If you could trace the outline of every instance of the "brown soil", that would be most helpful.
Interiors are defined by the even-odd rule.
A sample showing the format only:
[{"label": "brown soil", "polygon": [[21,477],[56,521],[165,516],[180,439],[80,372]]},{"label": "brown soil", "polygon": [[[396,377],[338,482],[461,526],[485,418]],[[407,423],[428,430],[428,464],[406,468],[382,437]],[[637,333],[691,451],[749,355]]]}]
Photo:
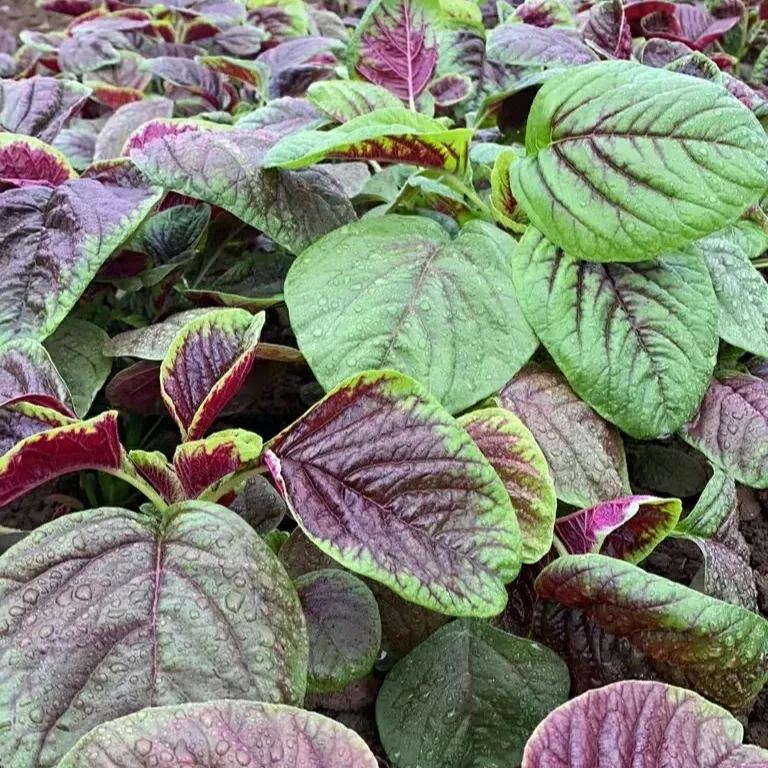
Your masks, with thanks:
[{"label": "brown soil", "polygon": [[32,30],[44,32],[60,28],[67,24],[67,17],[47,12],[36,7],[34,0],[0,0],[0,30],[8,30],[15,35],[24,30]]}]

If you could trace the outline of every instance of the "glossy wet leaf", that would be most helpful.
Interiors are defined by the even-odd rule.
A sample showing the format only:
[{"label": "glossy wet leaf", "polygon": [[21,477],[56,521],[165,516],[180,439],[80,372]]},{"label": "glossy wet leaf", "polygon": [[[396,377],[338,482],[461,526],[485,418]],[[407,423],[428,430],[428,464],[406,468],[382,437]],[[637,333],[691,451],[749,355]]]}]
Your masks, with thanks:
[{"label": "glossy wet leaf", "polygon": [[254,227],[263,231],[292,252],[298,253],[324,234],[354,219],[356,214],[338,183],[320,170],[312,169],[296,172],[261,168],[261,161],[266,148],[277,138],[270,133],[267,139],[225,132],[188,131],[177,135],[167,135],[131,151],[131,158],[149,179],[170,189],[221,207]]},{"label": "glossy wet leaf", "polygon": [[458,422],[469,434],[496,471],[508,491],[520,527],[522,540],[522,562],[527,563],[537,562],[551,549],[557,503],[555,489],[544,455],[531,433],[513,412],[500,408],[486,408],[471,412],[461,417]]},{"label": "glossy wet leaf", "polygon": [[512,285],[508,258],[515,241],[498,229],[484,222],[470,221],[453,240],[437,223],[422,218],[387,215],[364,220],[337,230],[303,253],[292,266],[285,285],[286,300],[299,346],[321,384],[328,389],[344,377],[367,368],[393,368],[419,379],[450,411],[462,410],[495,391],[526,362],[538,344],[521,313]]},{"label": "glossy wet leaf", "polygon": [[634,563],[641,561],[675,528],[682,510],[680,499],[666,499],[650,496],[635,495],[604,502],[594,507],[558,517],[555,523],[555,536],[569,554],[601,553]]},{"label": "glossy wet leaf", "polygon": [[755,746],[742,744],[743,728],[736,718],[692,691],[660,683],[628,680],[587,692],[555,709],[537,728],[526,747],[523,759],[523,768],[591,768],[605,763],[618,768],[628,768],[640,764],[652,768],[662,768],[673,761],[691,768],[758,768],[768,760],[768,752]]},{"label": "glossy wet leaf", "polygon": [[90,409],[98,393],[106,382],[112,367],[112,361],[103,354],[103,349],[108,340],[107,334],[97,325],[77,318],[67,318],[47,340],[45,346],[53,361],[64,380],[71,394],[75,411],[79,416],[84,417]]},{"label": "glossy wet leaf", "polygon": [[212,424],[222,409],[240,389],[253,365],[255,350],[264,322],[264,313],[253,316],[241,309],[223,309],[207,313],[201,317],[193,320],[181,329],[168,350],[161,366],[160,377],[162,394],[167,408],[179,427],[185,440],[201,438]]},{"label": "glossy wet leaf", "polygon": [[76,179],[56,188],[36,187],[10,190],[0,195],[0,217],[4,223],[0,236],[0,280],[4,288],[0,300],[0,339],[6,340],[18,335],[42,340],[52,333],[66,316],[103,263],[132,233],[159,198],[161,192],[153,188],[134,188],[120,187],[88,179]]},{"label": "glossy wet leaf", "polygon": [[552,651],[530,640],[515,637],[479,621],[462,619],[441,628],[394,667],[385,680],[377,701],[377,722],[381,739],[388,756],[394,766],[403,767],[419,765],[425,768],[471,768],[478,765],[514,765],[519,763],[526,740],[539,722],[567,699],[570,682],[567,667]]},{"label": "glossy wet leaf", "polygon": [[527,121],[526,141],[527,157],[511,168],[511,183],[516,198],[537,228],[574,258],[602,261],[639,261],[653,257],[707,235],[736,220],[746,208],[763,194],[765,188],[766,138],[757,118],[718,84],[624,61],[611,61],[583,66],[549,79],[536,96]]},{"label": "glossy wet leaf", "polygon": [[264,160],[265,167],[301,168],[326,159],[355,159],[383,162],[395,162],[440,169],[460,174],[466,170],[472,130],[464,128],[447,129],[443,123],[403,108],[386,108],[352,118],[343,124],[327,131],[305,131],[287,136],[270,149]]},{"label": "glossy wet leaf", "polygon": [[4,737],[0,745],[0,759],[16,768],[53,768],[78,739],[102,723],[146,707],[223,698],[238,698],[297,704],[303,698],[307,656],[306,630],[294,588],[268,548],[248,525],[219,506],[197,502],[180,506],[165,522],[124,510],[108,508],[70,515],[38,529],[0,558],[0,654],[5,672],[0,688]]},{"label": "glossy wet leaf", "polygon": [[341,570],[321,570],[312,572],[298,578],[295,583],[306,621],[309,643],[308,688],[310,692],[329,692],[340,691],[351,681],[363,677],[371,671],[378,656],[381,643],[381,619],[374,595],[364,583],[351,574]]},{"label": "glossy wet leaf", "polygon": [[585,403],[577,398],[560,373],[530,364],[522,369],[501,391],[499,401],[502,406],[517,415],[530,431],[541,448],[551,472],[558,498],[576,507],[590,507],[606,499],[624,495],[630,491],[624,447],[618,431],[599,416]]},{"label": "glossy wet leaf", "polygon": [[649,656],[657,670],[671,679],[694,689],[713,701],[735,711],[748,708],[768,680],[768,622],[758,614],[705,595],[659,576],[647,573],[636,566],[614,558],[594,555],[565,555],[547,566],[536,581],[536,592],[542,598],[553,599],[566,606],[579,609],[598,626],[616,635],[627,638],[632,645]]},{"label": "glossy wet leaf", "polygon": [[304,532],[320,549],[351,570],[381,582],[406,599],[445,614],[491,616],[501,611],[507,599],[503,584],[514,579],[520,567],[520,532],[506,489],[478,448],[434,398],[412,379],[393,372],[367,372],[344,382],[269,444],[264,459]]},{"label": "glossy wet leaf", "polygon": [[136,768],[152,768],[169,755],[173,761],[192,761],[200,768],[364,768],[377,768],[377,762],[363,740],[353,731],[327,717],[290,706],[246,701],[221,700],[144,710],[101,726],[84,738],[62,761],[58,768],[120,768],[129,759]]},{"label": "glossy wet leaf", "polygon": [[513,266],[516,290],[526,317],[576,392],[601,415],[635,438],[652,438],[674,432],[691,416],[709,384],[716,357],[718,308],[706,264],[690,253],[669,253],[656,260],[627,264],[599,264],[579,261],[557,248],[533,228],[529,228],[514,253]]},{"label": "glossy wet leaf", "polygon": [[768,434],[768,383],[762,379],[748,374],[733,372],[720,375],[713,379],[694,417],[679,431],[684,440],[702,453],[716,466],[735,479],[751,487],[759,488],[768,487],[768,444],[765,439]]}]

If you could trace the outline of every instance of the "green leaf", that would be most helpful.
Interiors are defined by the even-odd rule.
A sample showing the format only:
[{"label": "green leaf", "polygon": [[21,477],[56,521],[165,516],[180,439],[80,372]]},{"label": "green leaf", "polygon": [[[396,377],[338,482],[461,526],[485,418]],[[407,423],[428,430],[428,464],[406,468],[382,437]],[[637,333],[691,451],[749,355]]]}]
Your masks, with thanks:
[{"label": "green leaf", "polygon": [[355,732],[324,716],[289,706],[251,701],[216,700],[203,703],[151,708],[116,720],[97,728],[82,739],[60,764],[58,768],[116,768],[129,765],[133,768],[142,768],[195,766],[201,768],[377,768],[377,761],[364,742]]},{"label": "green leaf", "polygon": [[725,341],[739,348],[768,358],[768,286],[763,276],[751,263],[751,257],[758,255],[750,248],[751,242],[749,234],[741,226],[732,226],[713,234],[695,243],[694,249],[703,259],[709,271],[719,306],[719,335]]},{"label": "green leaf", "polygon": [[527,157],[511,167],[511,182],[515,197],[538,229],[574,257],[599,261],[638,261],[653,257],[707,235],[736,220],[749,205],[759,200],[766,188],[766,136],[757,118],[719,84],[627,61],[609,61],[579,67],[548,79],[535,98],[528,118],[526,136]]},{"label": "green leaf", "polygon": [[768,621],[755,613],[710,597],[661,577],[648,573],[629,563],[601,555],[569,555],[557,559],[543,570],[536,582],[536,592],[542,598],[553,599],[569,607],[581,609],[588,618],[607,631],[627,639],[631,644],[648,655],[661,675],[671,681],[694,689],[713,701],[734,711],[748,707],[768,681]]},{"label": "green leaf", "polygon": [[286,136],[266,154],[264,167],[299,168],[330,158],[341,159],[358,159],[385,162],[395,162],[441,169],[462,175],[467,168],[472,130],[463,128],[449,129],[441,122],[400,107],[383,109],[351,119],[347,122],[328,131],[309,130]]},{"label": "green leaf", "polygon": [[366,115],[376,110],[389,108],[402,109],[402,103],[399,98],[383,87],[363,81],[335,80],[313,82],[307,90],[306,97],[313,105],[338,122],[343,123],[362,115]]},{"label": "green leaf", "polygon": [[267,445],[263,459],[302,529],[317,547],[350,570],[381,582],[405,599],[447,615],[484,617],[499,614],[508,599],[504,585],[515,578],[520,568],[521,546],[519,528],[506,488],[470,437],[425,389],[414,380],[392,371],[367,371],[344,382]]},{"label": "green leaf", "polygon": [[423,768],[474,768],[478,766],[511,766],[519,764],[526,741],[540,721],[555,708],[567,700],[570,682],[567,668],[555,653],[533,641],[515,637],[479,621],[462,619],[440,629],[393,668],[387,677],[378,697],[376,714],[380,737],[388,757],[397,767],[419,766]]},{"label": "green leaf", "polygon": [[674,432],[693,414],[709,383],[717,353],[717,304],[708,271],[702,261],[687,253],[670,253],[657,260],[628,264],[603,264],[580,262],[559,250],[532,226],[520,241],[513,260],[515,283],[525,315],[575,391],[601,415],[635,438],[652,438]]},{"label": "green leaf", "polygon": [[119,509],[107,508],[68,515],[37,529],[0,558],[0,657],[4,660],[0,691],[0,764],[14,768],[53,768],[78,739],[102,723],[146,707],[236,697],[295,705],[303,700],[308,652],[305,626],[296,592],[282,567],[258,535],[236,515],[217,505],[194,502],[171,507],[164,520]]},{"label": "green leaf", "polygon": [[495,227],[480,221],[469,222],[453,240],[440,225],[425,218],[384,215],[364,220],[331,233],[296,259],[286,279],[285,294],[293,329],[301,349],[321,384],[327,389],[346,376],[367,368],[393,368],[419,379],[452,413],[464,409],[500,388],[529,358],[538,345],[515,299],[509,257],[515,241]]},{"label": "green leaf", "polygon": [[98,325],[75,318],[67,318],[46,342],[45,346],[71,393],[75,411],[80,417],[84,417],[90,409],[97,395],[109,376],[113,362],[102,352],[109,339],[107,335]]},{"label": "green leaf", "polygon": [[537,365],[528,364],[504,387],[499,396],[500,404],[518,416],[531,432],[542,450],[552,475],[558,498],[571,505],[584,508],[594,506],[603,500],[621,496],[630,492],[625,453],[622,440],[617,430],[598,416],[590,407],[575,395],[559,372],[551,371]]},{"label": "green leaf", "polygon": [[313,692],[334,692],[343,690],[349,682],[365,676],[372,670],[381,646],[381,623],[375,598],[370,589],[356,577],[343,570],[322,570],[309,573],[297,579],[295,583],[306,621],[309,641],[308,691]]},{"label": "green leaf", "polygon": [[523,563],[535,563],[551,549],[557,502],[554,485],[544,455],[531,433],[514,413],[501,408],[487,408],[472,412],[457,420],[468,433],[494,468],[507,489],[520,526],[523,545],[522,557]]},{"label": "green leaf", "polygon": [[677,523],[673,535],[679,534],[707,538],[714,537],[738,506],[738,500],[735,483],[732,478],[716,468],[712,476],[705,487],[691,512]]}]

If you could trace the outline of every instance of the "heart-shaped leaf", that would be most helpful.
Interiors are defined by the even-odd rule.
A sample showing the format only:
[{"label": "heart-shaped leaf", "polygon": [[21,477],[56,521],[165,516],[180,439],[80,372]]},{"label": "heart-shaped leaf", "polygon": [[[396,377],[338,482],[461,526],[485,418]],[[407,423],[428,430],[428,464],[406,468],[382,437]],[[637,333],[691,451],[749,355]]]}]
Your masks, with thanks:
[{"label": "heart-shaped leaf", "polygon": [[539,230],[573,257],[599,261],[637,261],[654,257],[716,231],[735,220],[766,191],[766,136],[756,117],[718,84],[626,61],[611,61],[587,65],[550,78],[537,94],[528,117],[526,135],[527,157],[511,167],[511,183],[516,198]]},{"label": "heart-shaped leaf", "polygon": [[90,94],[92,90],[73,80],[36,76],[18,81],[8,80],[0,80],[0,129],[8,132],[32,136],[47,142],[52,142],[66,121],[83,105]]},{"label": "heart-shaped leaf", "polygon": [[520,526],[522,541],[522,563],[532,563],[541,559],[551,548],[557,503],[553,482],[544,456],[533,436],[524,425],[512,412],[499,408],[487,408],[472,412],[458,419],[459,423],[468,433],[498,474],[508,492]]},{"label": "heart-shaped leaf", "polygon": [[519,570],[521,545],[518,525],[506,489],[473,441],[427,391],[411,379],[394,372],[366,372],[344,382],[266,446],[265,461],[304,532],[322,550],[353,571],[381,582],[409,601],[449,615],[491,616],[501,611],[507,599],[503,583],[513,580]]},{"label": "heart-shaped leaf", "polygon": [[675,432],[694,412],[710,381],[717,350],[717,303],[706,265],[690,253],[670,253],[657,260],[630,264],[600,264],[578,261],[561,251],[533,228],[529,228],[514,253],[513,266],[516,287],[524,314],[572,386],[596,411],[634,437],[651,438]]},{"label": "heart-shaped leaf", "polygon": [[376,110],[393,108],[398,109],[402,107],[402,102],[387,89],[374,84],[362,81],[328,80],[313,83],[307,90],[307,99],[318,109],[339,123],[343,123],[360,116],[368,114]]},{"label": "heart-shaped leaf", "polygon": [[293,264],[286,280],[285,293],[293,328],[300,347],[321,384],[328,389],[344,377],[367,368],[393,368],[419,379],[452,412],[464,409],[501,387],[533,353],[537,343],[522,314],[512,289],[509,256],[514,240],[486,222],[470,221],[453,240],[439,224],[425,218],[385,215],[369,218],[333,232],[302,254]]},{"label": "heart-shaped leaf", "polygon": [[743,729],[740,723],[726,711],[691,691],[661,683],[630,680],[618,682],[583,694],[559,707],[538,726],[525,748],[522,768],[592,768],[603,764],[618,768],[632,768],[641,764],[646,768],[663,768],[673,761],[687,768],[759,768],[768,761],[768,752],[754,746],[742,745]]},{"label": "heart-shaped leaf", "polygon": [[760,488],[768,487],[768,383],[762,379],[748,374],[736,373],[725,373],[713,379],[693,419],[682,428],[680,433],[685,441],[700,451],[716,466],[735,479],[751,487]]},{"label": "heart-shaped leaf", "polygon": [[271,551],[248,525],[226,509],[200,502],[178,506],[164,521],[119,509],[104,509],[72,514],[41,527],[0,557],[0,655],[5,673],[0,684],[3,736],[0,746],[0,761],[15,768],[53,768],[77,740],[99,724],[145,707],[235,697],[296,704],[303,699],[307,659],[306,629],[295,590]]},{"label": "heart-shaped leaf", "polygon": [[464,128],[448,129],[439,121],[402,108],[387,108],[355,117],[328,131],[306,131],[286,136],[267,153],[264,162],[265,167],[300,168],[328,159],[357,159],[382,162],[396,162],[444,170],[463,175],[467,166],[472,130]]},{"label": "heart-shaped leaf", "polygon": [[378,656],[381,643],[381,624],[378,608],[373,593],[362,581],[342,570],[320,570],[301,576],[295,582],[306,620],[309,644],[308,688],[310,692],[331,692],[343,690],[349,682],[365,676],[371,671]]},{"label": "heart-shaped leaf", "polygon": [[626,637],[631,644],[648,655],[657,669],[669,679],[693,688],[712,700],[734,711],[749,707],[768,680],[768,622],[758,614],[713,598],[658,576],[647,573],[636,566],[618,559],[595,554],[562,556],[544,569],[536,581],[536,591],[540,597],[553,599],[567,606],[581,609],[587,617],[600,627],[620,637]]},{"label": "heart-shaped leaf", "polygon": [[209,500],[215,501],[222,497],[230,488],[224,488],[220,484],[232,479],[233,474],[256,467],[262,452],[262,439],[254,433],[239,428],[215,433],[206,438],[184,443],[177,448],[173,460],[173,466],[184,490],[186,498],[193,499],[204,495]]},{"label": "heart-shaped leaf", "polygon": [[191,760],[199,768],[356,768],[377,768],[377,762],[365,743],[355,732],[324,716],[288,706],[244,701],[223,700],[148,709],[96,728],[67,755],[57,768],[117,768],[130,760],[133,768],[155,768],[170,755],[174,765],[180,766]]},{"label": "heart-shaped leaf", "polygon": [[548,714],[567,699],[570,682],[567,667],[551,650],[529,640],[515,637],[479,621],[460,619],[440,629],[393,668],[384,682],[377,701],[377,722],[383,746],[394,765],[428,768],[467,768],[478,765],[518,765],[526,741],[538,723]]},{"label": "heart-shaped leaf", "polygon": [[368,6],[353,35],[348,53],[348,65],[370,82],[384,87],[415,109],[416,101],[431,79],[437,65],[438,53],[434,23],[434,13],[429,13],[439,4],[422,2],[418,0],[376,0]]},{"label": "heart-shaped leaf", "polygon": [[529,363],[502,390],[499,397],[500,404],[518,416],[531,432],[542,450],[552,475],[558,499],[578,507],[590,507],[608,498],[613,498],[630,492],[624,447],[619,433],[576,396],[559,373]]},{"label": "heart-shaped leaf", "polygon": [[555,535],[568,553],[575,554],[601,553],[635,563],[647,557],[664,538],[672,532],[677,523],[682,510],[680,499],[665,499],[651,496],[635,495],[607,501],[589,509],[585,509],[558,518],[555,523]]},{"label": "heart-shaped leaf", "polygon": [[76,174],[64,156],[57,150],[41,141],[31,137],[9,134],[0,134],[0,190],[14,187],[37,186],[56,187],[74,178]]},{"label": "heart-shaped leaf", "polygon": [[160,371],[161,390],[166,406],[179,427],[184,440],[193,440],[203,436],[213,423],[222,409],[240,389],[253,365],[255,350],[265,318],[263,312],[253,316],[241,309],[224,309],[211,312],[191,321],[181,329],[167,352]]},{"label": "heart-shaped leaf", "polygon": [[4,287],[0,299],[0,341],[20,335],[41,341],[53,332],[70,311],[100,267],[137,227],[162,194],[157,189],[120,187],[88,179],[68,181],[57,188],[31,187],[6,191],[0,195],[0,219],[5,223],[0,230],[0,281]]},{"label": "heart-shaped leaf", "polygon": [[318,238],[355,218],[355,212],[340,186],[322,170],[310,169],[299,172],[263,169],[261,163],[265,149],[274,142],[276,136],[260,137],[258,132],[251,133],[188,130],[182,133],[166,134],[130,151],[130,157],[150,180],[172,190],[221,207],[257,229],[262,230],[281,245],[295,253],[300,252]]},{"label": "heart-shaped leaf", "polygon": [[35,487],[62,475],[87,469],[97,469],[108,472],[118,473],[123,469],[124,456],[118,433],[118,414],[114,411],[108,411],[90,420],[82,422],[60,417],[63,425],[45,429],[24,438],[0,458],[0,506],[6,504]]}]

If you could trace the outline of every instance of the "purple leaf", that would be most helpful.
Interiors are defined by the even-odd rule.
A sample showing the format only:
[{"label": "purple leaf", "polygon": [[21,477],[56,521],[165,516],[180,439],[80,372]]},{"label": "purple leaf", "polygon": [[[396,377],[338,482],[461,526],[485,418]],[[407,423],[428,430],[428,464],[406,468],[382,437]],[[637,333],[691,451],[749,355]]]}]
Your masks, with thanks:
[{"label": "purple leaf", "polygon": [[74,178],[76,174],[63,155],[52,147],[32,137],[0,133],[0,189],[30,186],[39,186],[56,187]]},{"label": "purple leaf", "polygon": [[412,0],[378,0],[370,4],[357,29],[352,44],[353,58],[357,72],[371,82],[386,88],[415,109],[416,101],[433,77],[438,59],[438,52],[434,27],[429,22],[421,4]]},{"label": "purple leaf", "polygon": [[676,60],[692,53],[692,49],[683,43],[671,41],[659,38],[653,38],[640,45],[637,51],[637,55],[640,61],[647,66],[659,68],[664,67]]},{"label": "purple leaf", "polygon": [[231,486],[225,488],[220,486],[236,473],[255,468],[258,464],[262,449],[262,439],[257,435],[246,430],[234,429],[215,433],[204,439],[184,443],[177,448],[173,460],[173,467],[180,481],[186,498],[192,499],[204,496],[207,500],[216,501],[227,493],[232,490]]},{"label": "purple leaf", "polygon": [[602,419],[573,393],[560,373],[529,364],[520,371],[502,390],[499,397],[501,406],[515,413],[531,432],[542,450],[549,466],[558,496],[561,500],[578,507],[590,507],[607,498],[617,497],[629,492],[624,446],[617,430]]},{"label": "purple leaf", "polygon": [[632,52],[632,37],[629,24],[625,17],[625,13],[622,0],[605,0],[593,6],[589,12],[583,34],[585,40],[609,58],[630,59]]},{"label": "purple leaf", "polygon": [[634,495],[607,501],[589,509],[581,510],[557,519],[555,523],[555,535],[566,551],[572,554],[601,553],[635,563],[644,559],[675,528],[682,510],[680,499],[664,499],[652,496]]},{"label": "purple leaf", "polygon": [[355,768],[377,768],[378,763],[363,740],[352,730],[329,718],[293,707],[245,701],[214,701],[205,703],[146,710],[98,728],[87,736],[60,764],[58,768],[116,768],[130,760],[132,768],[151,768],[170,758],[176,766],[188,765],[203,768]]},{"label": "purple leaf", "polygon": [[670,10],[656,11],[644,17],[641,22],[643,33],[648,37],[656,37],[684,43],[697,50],[703,50],[739,23],[740,17],[739,12],[723,18],[715,18],[704,5],[690,5],[683,3],[673,4]]},{"label": "purple leaf", "polygon": [[119,471],[123,465],[123,453],[118,432],[118,414],[112,410],[88,421],[79,422],[71,420],[68,424],[43,431],[25,438],[0,458],[0,506],[7,504],[33,488],[62,475],[87,469],[100,469],[104,471]]},{"label": "purple leaf", "polygon": [[609,557],[591,554],[562,556],[546,567],[536,580],[536,591],[540,598],[555,600],[565,606],[582,610],[587,618],[606,631],[627,639],[633,646],[647,655],[658,673],[670,681],[691,687],[712,700],[736,712],[749,708],[768,679],[768,622],[758,614],[705,595],[659,576],[650,574],[627,562]]},{"label": "purple leaf", "polygon": [[200,97],[206,102],[208,109],[217,110],[225,108],[229,101],[229,96],[224,87],[224,80],[222,76],[205,66],[185,58],[163,57],[157,57],[148,61],[148,66],[156,76]]},{"label": "purple leaf", "polygon": [[220,412],[242,386],[253,364],[256,348],[265,317],[263,313],[253,316],[241,309],[223,309],[210,312],[184,326],[169,349],[161,366],[161,390],[167,408],[179,427],[184,440],[192,440],[203,436],[214,422]]},{"label": "purple leaf", "polygon": [[170,100],[163,97],[152,97],[145,100],[130,103],[121,107],[109,118],[99,134],[95,147],[94,160],[102,160],[117,157],[123,154],[123,150],[130,136],[144,124],[152,120],[160,118],[171,118],[173,110],[173,104]]},{"label": "purple leaf", "polygon": [[236,128],[250,130],[267,129],[279,137],[302,130],[320,127],[326,120],[322,114],[304,98],[283,97],[274,99],[264,106],[247,113],[238,119]]},{"label": "purple leaf", "polygon": [[57,80],[53,78],[38,76],[19,81],[0,80],[0,130],[32,136],[48,142],[52,141],[69,118],[83,106],[91,91],[73,80]]},{"label": "purple leaf", "polygon": [[522,768],[593,768],[604,765],[613,768],[665,768],[677,765],[689,768],[762,768],[768,760],[768,752],[757,747],[742,745],[743,729],[740,723],[726,711],[688,690],[654,682],[622,681],[584,694],[560,706],[538,726],[525,748]]},{"label": "purple leaf", "polygon": [[474,87],[473,82],[468,76],[459,74],[446,74],[432,81],[428,86],[428,90],[434,100],[436,106],[446,108],[455,106],[468,98],[472,92]]},{"label": "purple leaf", "polygon": [[77,75],[95,71],[119,63],[120,55],[118,48],[129,47],[129,42],[126,36],[116,31],[105,31],[101,32],[89,32],[68,37],[59,45],[58,56],[58,63],[62,72]]},{"label": "purple leaf", "polygon": [[0,408],[0,456],[7,453],[19,443],[26,438],[56,427],[65,426],[74,422],[71,417],[62,413],[62,409],[48,408],[19,400],[15,404]]},{"label": "purple leaf", "polygon": [[149,188],[132,189],[105,184],[89,179],[76,179],[56,188],[36,187],[10,190],[0,194],[0,218],[4,224],[0,231],[0,280],[3,286],[0,302],[0,337],[6,340],[18,335],[42,340],[52,333],[66,316],[103,263],[134,231],[160,196],[160,190]]},{"label": "purple leaf", "polygon": [[70,394],[66,385],[47,352],[39,343],[24,338],[4,345],[0,350],[0,407],[22,401],[56,410],[67,416],[74,416]]},{"label": "purple leaf", "polygon": [[[233,513],[217,505],[195,502],[176,505],[165,519],[110,507],[66,516],[36,530],[0,558],[0,651],[4,672],[0,693],[0,704],[8,719],[0,745],[0,763],[25,768],[56,766],[76,741],[99,725],[147,707],[230,698],[297,704],[303,700],[308,650],[304,622],[296,592],[279,563],[258,535]],[[174,735],[172,765],[188,765],[191,754]],[[218,755],[209,765],[237,766],[241,750],[233,745],[229,756]],[[102,763],[87,750],[82,764],[115,768],[128,753]],[[133,751],[138,740],[129,737],[125,747]],[[143,752],[144,742],[140,741],[133,763]],[[160,733],[173,734],[170,723]]]},{"label": "purple leaf", "polygon": [[715,465],[739,481],[754,488],[768,488],[768,382],[754,376],[738,373],[725,373],[713,379],[693,419],[681,429],[680,433],[685,441],[700,451]]},{"label": "purple leaf", "polygon": [[381,623],[375,598],[370,589],[361,581],[346,571],[333,569],[315,571],[299,577],[295,582],[307,624],[309,644],[308,688],[310,692],[335,692],[343,690],[348,683],[363,677],[372,670],[381,646]]},{"label": "purple leaf", "polygon": [[512,24],[497,27],[488,36],[487,55],[490,60],[509,65],[531,67],[555,67],[587,64],[597,59],[595,53],[580,40],[576,33],[552,27],[542,28],[524,24]]},{"label": "purple leaf", "polygon": [[263,459],[303,530],[318,547],[351,570],[381,582],[406,599],[449,615],[491,616],[501,611],[507,599],[503,584],[513,579],[520,568],[520,533],[506,489],[475,444],[428,392],[411,379],[395,372],[365,372],[342,383],[294,424],[271,441]]},{"label": "purple leaf", "polygon": [[140,361],[122,370],[113,377],[107,386],[105,393],[108,401],[112,407],[146,415],[160,415],[164,413],[164,406],[161,393],[160,382],[160,366],[154,362]]}]

